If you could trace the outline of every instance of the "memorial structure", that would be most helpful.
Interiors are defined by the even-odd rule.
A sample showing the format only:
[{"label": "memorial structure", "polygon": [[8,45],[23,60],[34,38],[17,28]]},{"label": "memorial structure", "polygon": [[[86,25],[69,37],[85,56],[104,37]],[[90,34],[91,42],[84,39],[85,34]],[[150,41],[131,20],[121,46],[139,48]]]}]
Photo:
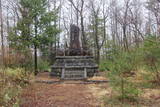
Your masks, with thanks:
[{"label": "memorial structure", "polygon": [[60,53],[62,54],[57,54],[55,63],[54,64],[51,68],[52,70],[50,74],[52,76],[56,76],[61,78],[62,79],[75,79],[73,80],[80,79],[87,79],[88,77],[92,77],[97,72],[98,66],[95,62],[93,57],[88,49],[83,49],[82,46],[80,39],[79,32],[79,27],[75,26],[76,25],[71,25],[70,30],[70,43],[69,48],[63,51],[56,53]]}]

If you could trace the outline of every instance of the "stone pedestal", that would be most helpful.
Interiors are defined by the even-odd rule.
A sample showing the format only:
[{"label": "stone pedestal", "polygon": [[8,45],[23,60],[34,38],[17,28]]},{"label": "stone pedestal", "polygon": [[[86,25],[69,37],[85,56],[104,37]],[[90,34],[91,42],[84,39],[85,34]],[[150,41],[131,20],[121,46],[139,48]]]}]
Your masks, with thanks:
[{"label": "stone pedestal", "polygon": [[[51,77],[52,76],[58,76],[62,78],[60,79],[87,79],[85,78],[94,76],[94,72],[95,74],[98,68],[97,64],[94,62],[94,58],[89,55],[91,55],[88,48],[82,47],[84,48],[80,47],[83,45],[80,43],[80,39],[79,32],[80,30],[78,26],[72,25],[71,24],[70,33],[70,45],[68,50],[62,51],[57,52],[60,53],[56,58],[55,64],[52,67]],[[66,55],[64,56],[59,56],[61,55]],[[87,55],[89,56],[86,56]]]},{"label": "stone pedestal", "polygon": [[61,78],[62,79],[87,79],[85,78],[90,77],[94,76],[94,73],[96,73],[98,68],[97,64],[94,61],[93,57],[89,56],[57,56],[56,59],[55,63],[52,67],[51,77],[52,76],[57,76]]}]

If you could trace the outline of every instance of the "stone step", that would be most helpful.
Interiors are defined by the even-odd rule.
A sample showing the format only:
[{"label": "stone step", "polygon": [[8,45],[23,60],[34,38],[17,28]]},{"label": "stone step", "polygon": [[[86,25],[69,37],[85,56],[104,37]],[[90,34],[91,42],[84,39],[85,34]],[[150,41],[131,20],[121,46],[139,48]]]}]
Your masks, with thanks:
[{"label": "stone step", "polygon": [[69,70],[65,69],[67,70],[63,69],[62,71],[62,75],[61,78],[64,79],[69,79],[67,80],[72,79],[70,80],[75,79],[85,79],[87,77],[87,73],[86,70],[75,70],[77,69],[73,70],[75,69],[71,70]]}]

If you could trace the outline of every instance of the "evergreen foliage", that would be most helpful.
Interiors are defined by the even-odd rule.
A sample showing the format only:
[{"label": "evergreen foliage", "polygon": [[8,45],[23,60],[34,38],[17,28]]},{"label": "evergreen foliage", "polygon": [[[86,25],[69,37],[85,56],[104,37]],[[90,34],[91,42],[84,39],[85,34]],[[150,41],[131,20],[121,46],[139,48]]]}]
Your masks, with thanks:
[{"label": "evergreen foliage", "polygon": [[[35,68],[37,65],[37,49],[39,49],[42,54],[42,56],[49,56],[51,53],[51,48],[53,48],[53,43],[57,42],[56,41],[56,36],[60,31],[55,23],[57,21],[58,15],[57,17],[58,12],[58,8],[54,9],[49,11],[47,8],[48,3],[47,0],[20,0],[19,3],[19,9],[21,13],[21,18],[19,19],[16,27],[12,29],[9,36],[10,46],[15,49],[18,50],[30,50],[34,48],[35,58]],[[46,54],[47,53],[49,54]]]}]

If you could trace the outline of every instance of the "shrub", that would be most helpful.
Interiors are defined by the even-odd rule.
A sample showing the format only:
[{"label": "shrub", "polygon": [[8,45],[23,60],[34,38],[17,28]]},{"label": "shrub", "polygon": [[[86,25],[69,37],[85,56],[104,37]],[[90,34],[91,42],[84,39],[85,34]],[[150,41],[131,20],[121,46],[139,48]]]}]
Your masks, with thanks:
[{"label": "shrub", "polygon": [[[5,48],[4,61],[4,63],[5,67],[9,67],[12,68],[10,67],[14,68],[18,67],[27,69],[32,70],[33,68],[33,63],[34,65],[32,58],[32,54],[31,50],[28,49],[24,50],[20,49],[22,50],[17,50],[13,48]],[[2,59],[0,56],[0,60]],[[1,66],[1,61],[0,64]]]},{"label": "shrub", "polygon": [[102,71],[108,71],[109,69],[108,70],[108,65],[107,61],[102,61],[101,63],[100,61],[99,70]]},{"label": "shrub", "polygon": [[145,55],[144,57],[147,70],[151,72],[154,76],[156,83],[160,83],[160,53],[159,55],[160,51],[160,40],[154,36],[151,36],[147,37],[144,43],[144,49]]},{"label": "shrub", "polygon": [[110,70],[111,70],[108,74],[109,79],[110,77],[111,82],[110,82],[113,89],[114,90],[117,92],[118,96],[118,97],[120,100],[120,101],[124,102],[125,99],[132,101],[135,101],[137,97],[140,93],[140,91],[136,86],[130,77],[132,76],[132,72],[135,68],[136,67],[134,60],[135,62],[135,57],[131,54],[133,53],[127,52],[121,52],[118,54],[114,55],[112,62],[110,66]]},{"label": "shrub", "polygon": [[5,71],[7,75],[8,78],[20,85],[22,85],[26,83],[29,83],[30,75],[32,73],[21,68],[12,69],[8,68],[9,69],[5,69],[7,70]]},{"label": "shrub", "polygon": [[21,68],[13,69],[12,69],[9,68],[4,70],[0,69],[0,106],[9,107],[17,107],[19,103],[19,95],[21,91],[22,87],[24,87],[28,82],[29,84],[30,73]]},{"label": "shrub", "polygon": [[49,62],[44,60],[40,60],[38,63],[38,67],[39,71],[51,71],[49,70],[50,68]]}]

